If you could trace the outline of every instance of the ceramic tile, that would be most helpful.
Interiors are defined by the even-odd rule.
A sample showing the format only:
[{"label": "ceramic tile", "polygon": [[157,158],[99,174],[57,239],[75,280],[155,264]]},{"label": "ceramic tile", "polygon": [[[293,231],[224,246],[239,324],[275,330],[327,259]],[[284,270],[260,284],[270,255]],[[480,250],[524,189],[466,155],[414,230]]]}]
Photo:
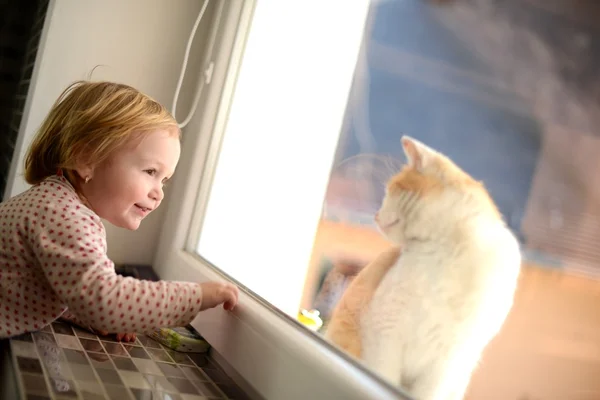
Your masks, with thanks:
[{"label": "ceramic tile", "polygon": [[104,394],[98,394],[86,392],[81,392],[81,394],[80,398],[83,400],[105,400],[106,398]]},{"label": "ceramic tile", "polygon": [[168,349],[146,336],[140,335],[134,343],[120,343],[110,337],[99,337],[62,323],[54,323],[50,329],[14,338],[10,344],[24,389],[23,398],[82,399],[96,400],[103,399],[158,399],[173,400],[196,399],[247,399],[244,394],[221,369],[218,365],[205,354],[182,353]]},{"label": "ceramic tile", "polygon": [[48,395],[48,388],[44,378],[44,374],[36,374],[22,373],[23,385],[25,389],[26,394],[41,395]]},{"label": "ceramic tile", "polygon": [[186,394],[182,394],[181,397],[182,400],[205,400],[208,398],[204,396]]},{"label": "ceramic tile", "polygon": [[[62,379],[72,379],[73,377],[71,366],[67,361],[61,360],[51,363],[46,363],[46,373],[51,377]],[[83,365],[76,365],[77,368]]]},{"label": "ceramic tile", "polygon": [[44,332],[36,332],[32,334],[33,338],[36,343],[49,343],[56,344],[56,337],[52,333]]},{"label": "ceramic tile", "polygon": [[147,389],[131,389],[135,399],[140,400],[182,400],[181,396],[177,394],[156,391],[152,391]]},{"label": "ceramic tile", "polygon": [[119,343],[121,342],[116,339],[115,335],[101,336],[99,335],[96,337],[102,341]]},{"label": "ceramic tile", "polygon": [[101,344],[99,340],[93,340],[89,339],[79,338],[79,340],[83,348],[88,351],[95,352],[100,352],[100,353],[104,352],[104,349]]},{"label": "ceramic tile", "polygon": [[38,332],[23,334],[10,340],[10,347],[20,383],[21,398],[34,400],[47,399],[55,400],[70,399],[98,400],[102,399],[187,400],[226,399],[225,393],[236,399],[245,399],[241,391],[206,354],[183,353],[169,349],[147,336],[141,333],[133,343],[118,342],[115,335],[101,336],[63,322],[55,322]]},{"label": "ceramic tile", "polygon": [[83,348],[82,347],[79,341],[76,337],[70,335],[56,334],[55,336],[57,344],[62,348],[66,348],[76,350],[80,350]]},{"label": "ceramic tile", "polygon": [[88,400],[97,399],[105,399],[105,393],[103,387],[100,383],[96,382],[84,381],[86,382],[77,382],[79,391],[84,399]]},{"label": "ceramic tile", "polygon": [[209,382],[191,381],[199,390],[201,395],[211,398],[218,398],[220,399],[225,398],[221,392],[214,383]]},{"label": "ceramic tile", "polygon": [[108,354],[122,356],[128,356],[128,353],[120,343],[108,342],[102,342],[102,344]]},{"label": "ceramic tile", "polygon": [[140,335],[137,339],[141,344],[142,345],[147,348],[161,348],[161,345],[155,340],[145,335]]},{"label": "ceramic tile", "polygon": [[11,349],[13,353],[17,356],[28,358],[32,358],[37,359],[38,355],[36,350],[36,346],[32,342],[16,341],[11,341]]},{"label": "ceramic tile", "polygon": [[114,364],[113,364],[111,359],[107,356],[105,360],[97,360],[92,358],[90,361],[91,361],[91,365],[96,369],[103,369],[114,370],[115,368]]},{"label": "ceramic tile", "polygon": [[82,351],[73,350],[69,349],[63,349],[63,351],[65,355],[68,362],[74,364],[78,364],[85,365],[89,364],[89,362],[84,352]]},{"label": "ceramic tile", "polygon": [[189,365],[194,365],[192,361],[186,353],[177,352],[172,350],[165,350],[174,361],[174,362],[178,364]]},{"label": "ceramic tile", "polygon": [[153,360],[158,361],[170,362],[172,363],[173,361],[169,355],[162,349],[158,349],[151,348],[147,349],[147,351],[150,355]]},{"label": "ceramic tile", "polygon": [[166,377],[162,376],[149,375],[145,375],[145,379],[149,382],[152,388],[159,391],[172,392],[177,392],[177,389],[173,385]]},{"label": "ceramic tile", "polygon": [[129,349],[128,350],[129,354],[132,358],[149,359],[150,359],[150,357],[146,351],[141,347],[133,347]]},{"label": "ceramic tile", "polygon": [[76,369],[75,367],[72,371],[73,378],[78,381],[87,382],[97,382],[96,376],[92,367],[88,365],[78,365]]},{"label": "ceramic tile", "polygon": [[158,367],[161,369],[165,376],[170,377],[178,377],[183,378],[184,376],[182,370],[175,365],[174,364],[170,364],[159,362],[157,362]]},{"label": "ceramic tile", "polygon": [[135,365],[132,359],[123,357],[116,356],[112,356],[112,359],[115,365],[118,370],[124,370],[138,372],[138,370]]},{"label": "ceramic tile", "polygon": [[210,380],[199,368],[195,367],[182,366],[181,369],[186,377],[191,380],[204,381],[208,381]]},{"label": "ceramic tile", "polygon": [[109,355],[105,353],[98,353],[87,351],[86,353],[91,362],[94,361],[102,362],[106,362],[110,360],[111,359]]},{"label": "ceramic tile", "polygon": [[200,394],[198,390],[192,383],[190,380],[183,378],[167,378],[168,381],[176,388],[178,392],[188,394]]},{"label": "ceramic tile", "polygon": [[[157,395],[158,399],[163,400],[183,400],[183,394],[178,394],[162,392],[157,392]],[[204,398],[200,397],[200,399],[205,400]]]},{"label": "ceramic tile", "polygon": [[151,387],[148,381],[144,377],[141,373],[137,372],[129,371],[119,371],[119,373],[122,378],[125,385],[132,388],[145,389],[150,389]]},{"label": "ceramic tile", "polygon": [[123,385],[123,382],[116,370],[102,369],[96,369],[96,373],[98,374],[100,381],[106,384]]},{"label": "ceramic tile", "polygon": [[104,388],[108,395],[109,399],[125,400],[129,400],[134,399],[131,394],[131,393],[126,387],[119,385],[108,384],[104,384]]},{"label": "ceramic tile", "polygon": [[70,380],[56,379],[52,378],[54,379],[50,379],[50,388],[54,396],[60,396],[61,399],[77,399],[78,397],[75,386],[74,382]]},{"label": "ceramic tile", "polygon": [[155,362],[151,360],[141,359],[132,359],[133,362],[139,371],[145,374],[160,375],[162,374],[162,372],[158,367]]},{"label": "ceramic tile", "polygon": [[138,389],[132,388],[131,391],[133,395],[136,400],[153,400],[158,397],[151,391],[153,390],[145,389]]},{"label": "ceramic tile", "polygon": [[89,331],[74,327],[73,329],[76,334],[79,338],[96,339],[98,339],[98,336],[93,333]]},{"label": "ceramic tile", "polygon": [[32,373],[42,374],[43,373],[41,364],[39,360],[37,359],[21,357],[16,357],[17,361],[18,368],[23,372]]}]

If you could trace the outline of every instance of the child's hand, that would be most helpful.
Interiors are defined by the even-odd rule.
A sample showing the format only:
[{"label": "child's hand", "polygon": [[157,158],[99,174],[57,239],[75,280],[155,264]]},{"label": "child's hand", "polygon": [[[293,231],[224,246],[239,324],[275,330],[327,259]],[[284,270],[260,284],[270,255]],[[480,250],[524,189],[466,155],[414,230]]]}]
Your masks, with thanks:
[{"label": "child's hand", "polygon": [[202,296],[201,311],[215,307],[223,303],[223,309],[230,311],[236,306],[238,299],[238,288],[234,285],[230,283],[212,282],[205,282],[200,284],[202,291]]},{"label": "child's hand", "polygon": [[[134,333],[117,333],[116,336],[116,340],[120,342],[120,341],[127,342],[134,342],[136,339],[136,334]],[[107,336],[110,334],[106,331],[96,330],[93,330],[93,332],[100,336]]]},{"label": "child's hand", "polygon": [[134,342],[136,339],[136,334],[134,333],[117,333],[116,336],[117,341],[132,342]]}]

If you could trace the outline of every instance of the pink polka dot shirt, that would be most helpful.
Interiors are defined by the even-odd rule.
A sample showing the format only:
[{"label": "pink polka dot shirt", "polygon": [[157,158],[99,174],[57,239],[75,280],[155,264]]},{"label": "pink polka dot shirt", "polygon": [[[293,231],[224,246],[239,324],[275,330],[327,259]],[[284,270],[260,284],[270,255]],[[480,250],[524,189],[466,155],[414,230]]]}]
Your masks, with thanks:
[{"label": "pink polka dot shirt", "polygon": [[64,177],[53,176],[23,193],[0,204],[0,339],[40,329],[63,315],[69,315],[86,326],[110,332],[143,332],[157,327],[182,326],[191,322],[201,309],[201,290],[198,284],[186,282],[152,282],[117,275],[112,261],[108,258],[105,229],[100,218],[82,203],[74,189]]}]

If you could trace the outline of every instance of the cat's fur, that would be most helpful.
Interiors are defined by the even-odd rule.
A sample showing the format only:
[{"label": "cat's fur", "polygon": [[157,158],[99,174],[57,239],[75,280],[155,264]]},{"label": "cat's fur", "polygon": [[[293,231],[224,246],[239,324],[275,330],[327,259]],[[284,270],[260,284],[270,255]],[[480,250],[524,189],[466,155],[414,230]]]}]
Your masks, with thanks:
[{"label": "cat's fur", "polygon": [[359,327],[361,315],[368,306],[376,289],[387,272],[397,261],[400,253],[399,249],[395,247],[391,247],[382,253],[373,261],[363,268],[346,289],[345,293],[337,304],[334,310],[326,331],[326,336],[349,354],[360,359],[361,353],[361,344]]},{"label": "cat's fur", "polygon": [[388,256],[387,262],[373,263],[359,274],[343,296],[332,317],[326,335],[329,339],[363,361],[371,369],[420,400],[455,400],[462,399],[483,350],[501,328],[512,305],[520,269],[521,259],[518,242],[506,226],[498,210],[482,184],[474,180],[446,157],[406,135],[401,141],[409,163],[388,183],[387,192],[376,218],[381,231],[403,250],[396,262]]}]

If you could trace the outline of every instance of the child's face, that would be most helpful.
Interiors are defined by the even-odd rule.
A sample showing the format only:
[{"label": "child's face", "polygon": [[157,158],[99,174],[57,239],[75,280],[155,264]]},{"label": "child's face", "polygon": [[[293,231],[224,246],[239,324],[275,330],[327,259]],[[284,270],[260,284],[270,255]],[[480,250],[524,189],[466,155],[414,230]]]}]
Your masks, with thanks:
[{"label": "child's face", "polygon": [[178,162],[180,154],[180,143],[178,137],[165,130],[157,130],[147,134],[138,142],[125,146],[114,153],[105,161],[95,167],[91,175],[91,179],[88,183],[82,184],[81,189],[91,208],[101,217],[116,226],[136,231],[144,217],[159,206],[163,198],[163,185],[172,175]]}]

